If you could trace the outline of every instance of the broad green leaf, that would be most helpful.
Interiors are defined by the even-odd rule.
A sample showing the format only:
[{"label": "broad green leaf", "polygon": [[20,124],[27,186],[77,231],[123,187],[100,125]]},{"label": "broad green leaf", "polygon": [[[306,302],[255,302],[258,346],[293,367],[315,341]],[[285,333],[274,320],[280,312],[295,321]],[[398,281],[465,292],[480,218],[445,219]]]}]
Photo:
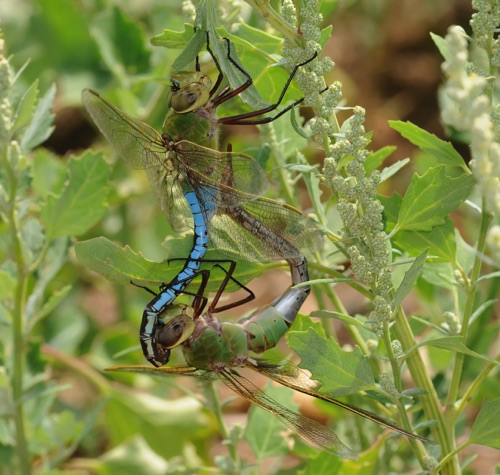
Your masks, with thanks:
[{"label": "broad green leaf", "polygon": [[444,220],[444,224],[433,227],[430,231],[425,232],[419,231],[411,231],[413,232],[402,231],[396,234],[394,241],[398,244],[400,248],[406,251],[411,258],[421,253],[427,248],[429,251],[429,258],[436,262],[449,262],[454,263],[456,260],[456,244],[454,230],[454,223],[448,216]]},{"label": "broad green leaf", "polygon": [[421,273],[423,267],[426,261],[427,256],[428,252],[426,250],[415,259],[411,266],[406,273],[401,283],[398,288],[394,299],[391,304],[393,310],[400,306],[402,302],[406,296],[410,292]]},{"label": "broad green leaf", "polygon": [[135,434],[133,437],[101,456],[101,463],[93,468],[98,475],[164,475],[168,468],[168,462],[154,451],[150,447],[141,435]]},{"label": "broad green leaf", "polygon": [[125,12],[114,6],[109,8],[95,18],[91,26],[91,33],[96,41],[103,59],[109,68],[115,75],[120,76],[127,74],[131,75],[149,72],[150,51],[146,47],[146,43],[143,30],[133,19],[125,15]]},{"label": "broad green leaf", "polygon": [[[251,447],[255,454],[259,462],[268,457],[275,456],[282,456],[289,453],[289,445],[286,438],[283,437],[282,432],[284,427],[277,417],[273,417],[266,411],[260,408],[253,406],[250,412],[248,423],[244,435],[245,439]],[[265,390],[266,395],[288,408],[295,411],[297,410],[297,406],[293,404],[292,399],[293,392],[287,388],[281,387],[274,387],[270,385]]]},{"label": "broad green leaf", "polygon": [[364,166],[365,167],[366,175],[368,176],[382,164],[397,148],[396,146],[386,146],[374,152],[370,152],[369,156],[368,156]]},{"label": "broad green leaf", "polygon": [[351,352],[343,351],[336,341],[331,338],[326,340],[314,330],[310,328],[307,332],[289,332],[287,337],[290,347],[297,352],[301,359],[300,367],[310,371],[313,379],[321,383],[321,393],[327,393],[333,397],[338,397],[356,393],[368,389],[376,389],[368,358],[362,354],[358,346]]},{"label": "broad green leaf", "polygon": [[342,466],[344,461],[338,457],[332,454],[322,451],[318,456],[313,459],[308,461],[306,467],[298,472],[298,475],[340,475]]},{"label": "broad green leaf", "polygon": [[439,338],[425,341],[419,344],[412,348],[412,351],[417,348],[421,346],[431,346],[446,349],[457,352],[465,354],[494,364],[500,367],[500,361],[490,358],[484,355],[479,354],[471,350],[464,345],[462,336],[451,336],[447,337]]},{"label": "broad green leaf", "polygon": [[[207,438],[214,433],[214,424],[202,404],[193,398],[184,397],[176,399],[168,399],[143,392],[134,392],[117,389],[114,393],[106,409],[107,423],[111,444],[121,444],[140,432],[152,449],[166,457],[172,457],[181,453],[185,444],[189,441],[193,443]],[[164,377],[171,378],[174,383],[176,378],[164,371],[156,377]],[[119,375],[117,372],[114,376],[118,379]]]},{"label": "broad green leaf", "polygon": [[20,101],[17,108],[15,116],[15,121],[12,127],[12,131],[16,132],[21,129],[29,123],[32,119],[38,97],[39,92],[38,87],[38,80],[37,78],[26,91]]},{"label": "broad green leaf", "polygon": [[67,178],[67,164],[54,154],[47,150],[41,147],[33,151],[31,155],[33,163],[33,175],[32,186],[38,196],[43,197],[50,193],[57,194],[61,193]]},{"label": "broad green leaf", "polygon": [[500,449],[500,424],[498,423],[500,415],[500,399],[496,399],[494,400],[485,400],[482,405],[481,409],[472,427],[471,434],[468,443],[473,443],[483,445],[497,449]]},{"label": "broad green leaf", "polygon": [[41,214],[46,226],[48,239],[60,236],[70,236],[82,234],[99,221],[105,213],[107,208],[106,200],[109,189],[108,185],[111,168],[101,155],[87,152],[78,158],[72,158],[68,165],[68,173],[69,179],[61,195],[59,196],[50,195],[42,208]]},{"label": "broad green leaf", "polygon": [[54,129],[52,125],[55,116],[52,112],[52,108],[56,90],[54,83],[52,85],[44,95],[37,103],[33,116],[29,124],[24,131],[21,141],[21,146],[23,151],[26,152],[31,150],[46,140],[51,134]]},{"label": "broad green leaf", "polygon": [[[121,247],[102,237],[76,243],[75,248],[77,257],[82,264],[100,274],[109,280],[127,285],[132,281],[134,284],[146,286],[158,286],[173,279],[183,267],[185,262],[184,257],[188,256],[193,240],[188,238],[174,240],[179,246],[171,246],[171,254],[176,260],[170,261],[166,260],[160,263],[145,259],[141,253],[134,252],[129,246]],[[262,265],[255,263],[239,262],[234,275],[243,285],[261,273]],[[214,263],[205,262],[202,268],[210,270],[211,274],[207,287],[207,291],[217,291],[225,276],[224,271],[214,267]],[[225,258],[215,251],[208,251],[205,258],[220,261]],[[227,288],[227,292],[240,289],[235,283],[230,282]],[[221,262],[222,266],[227,269],[227,265]]]},{"label": "broad green leaf", "polygon": [[447,216],[454,210],[468,197],[474,186],[475,180],[472,175],[464,175],[454,178],[447,176],[445,166],[430,169],[422,176],[415,175],[406,192],[402,202],[397,225],[398,230],[429,231],[435,226],[443,224]]},{"label": "broad green leaf", "polygon": [[447,165],[462,168],[466,174],[470,173],[462,157],[449,142],[444,141],[432,134],[409,122],[395,121],[388,121],[391,127],[416,146],[433,156],[437,160],[436,165]]},{"label": "broad green leaf", "polygon": [[457,284],[454,277],[454,273],[455,267],[451,263],[443,262],[444,263],[439,262],[435,263],[429,262],[424,266],[422,273],[422,278],[431,284],[435,286],[445,288],[450,290],[455,288]]}]

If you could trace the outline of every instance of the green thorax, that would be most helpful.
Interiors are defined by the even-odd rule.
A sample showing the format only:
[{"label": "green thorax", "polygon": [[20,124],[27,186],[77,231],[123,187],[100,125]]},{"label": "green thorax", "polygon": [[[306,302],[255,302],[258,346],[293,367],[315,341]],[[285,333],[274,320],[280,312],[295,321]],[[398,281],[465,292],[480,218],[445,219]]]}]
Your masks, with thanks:
[{"label": "green thorax", "polygon": [[220,322],[214,318],[207,316],[207,321],[203,317],[199,317],[194,331],[191,338],[184,343],[183,348],[183,353],[187,363],[195,368],[216,371],[225,367],[238,366],[244,365],[248,356],[247,343],[247,335],[240,325],[236,323],[224,322]]},{"label": "green thorax", "polygon": [[217,149],[218,143],[215,111],[210,106],[210,92],[212,84],[208,77],[199,72],[179,72],[171,78],[172,84],[168,103],[169,107],[169,112],[163,124],[163,133],[167,134],[173,142],[186,140],[211,149]]},{"label": "green thorax", "polygon": [[249,351],[260,353],[275,346],[289,328],[283,317],[274,307],[270,306],[255,312],[250,316],[236,323],[220,322],[211,316],[199,317],[192,335],[183,345],[183,353],[187,363],[195,368],[216,371],[225,367],[244,366],[247,359]]}]

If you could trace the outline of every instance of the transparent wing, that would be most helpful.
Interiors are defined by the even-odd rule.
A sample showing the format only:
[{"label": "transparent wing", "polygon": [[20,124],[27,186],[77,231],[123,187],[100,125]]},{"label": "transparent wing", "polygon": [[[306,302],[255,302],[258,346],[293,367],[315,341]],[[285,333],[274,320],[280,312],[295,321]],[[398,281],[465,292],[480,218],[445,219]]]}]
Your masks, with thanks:
[{"label": "transparent wing", "polygon": [[407,436],[429,443],[434,443],[426,438],[407,431],[394,422],[373,413],[338,400],[323,394],[318,391],[318,384],[309,378],[306,373],[292,363],[288,361],[282,364],[276,365],[270,364],[262,360],[256,360],[255,366],[249,362],[247,366],[257,372],[264,375],[277,382],[292,389],[317,398],[331,403],[383,426]]},{"label": "transparent wing", "polygon": [[128,115],[100,96],[97,92],[90,89],[84,89],[82,93],[82,101],[86,109],[96,125],[117,152],[127,164],[134,168],[140,169],[158,166],[162,166],[166,158],[167,149],[161,136],[154,128]]},{"label": "transparent wing", "polygon": [[258,406],[276,416],[287,426],[312,445],[344,459],[357,460],[357,454],[341,442],[337,435],[332,430],[305,416],[295,413],[268,396],[247,379],[236,372],[227,369],[217,374],[227,386],[240,395]]}]

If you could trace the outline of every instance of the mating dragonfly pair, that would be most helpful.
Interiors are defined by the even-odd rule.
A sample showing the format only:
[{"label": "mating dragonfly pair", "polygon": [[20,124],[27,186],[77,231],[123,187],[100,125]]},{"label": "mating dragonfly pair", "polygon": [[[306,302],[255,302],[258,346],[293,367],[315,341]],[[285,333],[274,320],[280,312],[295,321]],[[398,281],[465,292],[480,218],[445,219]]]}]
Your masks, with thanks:
[{"label": "mating dragonfly pair", "polygon": [[[83,103],[97,126],[122,158],[132,167],[145,169],[152,187],[159,198],[161,207],[174,229],[179,229],[180,217],[190,217],[194,228],[193,247],[182,269],[172,281],[163,285],[144,310],[140,331],[140,341],[145,357],[156,368],[144,366],[113,368],[128,371],[197,375],[205,373],[214,373],[233,390],[276,416],[311,444],[344,458],[355,459],[357,455],[339,440],[333,431],[306,417],[293,412],[271,399],[232,368],[248,367],[294,389],[333,403],[411,437],[425,439],[401,428],[392,422],[319,393],[314,384],[292,364],[273,365],[251,357],[249,352],[260,353],[275,346],[290,327],[310,291],[307,261],[302,252],[314,252],[322,247],[322,237],[316,225],[294,208],[261,196],[266,190],[268,183],[266,173],[251,157],[232,151],[230,145],[225,152],[217,150],[217,132],[220,124],[261,124],[270,122],[300,103],[300,99],[271,117],[262,115],[275,111],[280,104],[297,70],[315,59],[317,54],[293,69],[277,103],[260,110],[224,118],[217,118],[216,109],[223,103],[237,96],[253,84],[250,75],[232,58],[230,44],[226,39],[228,61],[247,78],[245,83],[234,91],[228,86],[221,88],[223,77],[222,71],[213,85],[208,77],[201,73],[197,60],[195,72],[183,72],[173,76],[169,105],[170,111],[165,120],[161,134],[148,125],[127,115],[101,97],[97,92],[87,89],[82,92]],[[213,315],[252,299],[254,294],[233,277],[235,263],[231,258],[260,262],[285,259],[290,267],[293,286],[268,306],[235,323],[221,322]],[[208,310],[204,312],[207,302],[204,293],[211,271],[201,269],[209,241],[230,259],[213,263],[219,267],[228,263],[225,277]],[[231,305],[218,306],[219,299],[231,279],[249,292],[247,297]],[[168,361],[171,349],[181,345],[188,367],[163,368]],[[190,307],[178,305],[174,301],[182,292],[195,297]],[[185,290],[197,276],[201,276],[201,285],[196,293]],[[217,59],[206,46],[219,70]]]}]

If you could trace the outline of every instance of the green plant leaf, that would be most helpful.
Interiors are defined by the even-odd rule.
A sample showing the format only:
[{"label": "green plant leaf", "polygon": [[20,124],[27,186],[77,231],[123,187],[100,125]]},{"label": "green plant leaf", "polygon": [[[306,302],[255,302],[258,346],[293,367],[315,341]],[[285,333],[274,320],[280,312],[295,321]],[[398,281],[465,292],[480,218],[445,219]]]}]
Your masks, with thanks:
[{"label": "green plant leaf", "polygon": [[100,457],[101,463],[95,466],[97,475],[164,475],[168,468],[168,462],[154,451],[150,447],[141,435],[137,434],[128,440],[104,454]]},{"label": "green plant leaf", "polygon": [[426,261],[428,251],[426,250],[420,255],[415,259],[411,266],[406,273],[401,283],[396,292],[395,297],[391,304],[393,310],[400,306],[403,300],[413,287],[421,272]]},{"label": "green plant leaf", "polygon": [[22,97],[17,107],[15,115],[15,121],[12,127],[12,132],[17,132],[28,124],[32,120],[39,92],[38,85],[38,80],[37,78],[25,92]]},{"label": "green plant leaf", "polygon": [[363,355],[357,346],[352,352],[343,351],[336,341],[331,338],[326,340],[313,329],[309,328],[307,332],[289,332],[287,337],[290,347],[297,352],[301,359],[300,367],[310,371],[313,379],[321,383],[320,391],[334,397],[338,397],[356,393],[368,389],[377,390],[369,363],[369,359]]},{"label": "green plant leaf", "polygon": [[31,120],[24,131],[21,141],[21,146],[23,151],[26,152],[31,150],[46,140],[51,134],[54,129],[52,125],[55,115],[51,113],[54,100],[56,89],[53,83],[44,95],[38,102]]},{"label": "green plant leaf", "polygon": [[435,158],[437,162],[436,165],[447,165],[462,168],[466,174],[470,173],[462,157],[449,142],[440,139],[434,135],[409,122],[395,121],[389,121],[390,126],[401,134],[405,138],[415,145]]},{"label": "green plant leaf", "polygon": [[433,227],[430,231],[425,232],[421,231],[401,231],[395,235],[394,240],[400,248],[405,250],[411,258],[421,253],[427,248],[429,251],[429,256],[435,262],[449,262],[454,263],[456,260],[456,243],[454,231],[454,222],[448,217],[444,217],[444,224]]},{"label": "green plant leaf", "polygon": [[68,165],[68,175],[69,179],[61,195],[59,196],[50,195],[42,207],[41,214],[46,226],[48,239],[60,236],[70,236],[82,234],[99,221],[107,210],[106,200],[109,189],[108,185],[111,168],[100,153],[87,152],[78,158],[72,158]]},{"label": "green plant leaf", "polygon": [[397,222],[399,213],[401,207],[402,199],[401,194],[395,193],[389,197],[386,197],[382,195],[378,197],[384,208],[383,215],[385,222],[385,228],[387,233],[391,232],[394,228]]},{"label": "green plant leaf", "polygon": [[[148,260],[140,253],[134,252],[129,246],[121,247],[104,237],[100,237],[76,243],[75,248],[77,257],[82,264],[103,276],[107,279],[127,286],[131,281],[135,284],[145,286],[158,286],[173,279],[184,266],[185,260],[181,259],[170,262],[166,260],[160,263]],[[262,266],[257,263],[238,262],[234,276],[243,284],[253,279],[262,272]],[[225,276],[223,270],[217,270],[212,262],[205,262],[202,268],[211,269],[211,276],[207,286],[207,291],[217,291]],[[172,240],[180,245],[176,246],[169,246],[171,250],[170,254],[176,258],[180,256],[187,256],[192,246],[192,239],[183,238]],[[215,251],[208,250],[205,259],[218,260],[225,258]],[[228,292],[240,289],[234,282],[230,282],[227,287]]]},{"label": "green plant leaf", "polygon": [[380,183],[381,182],[383,182],[387,180],[394,175],[401,169],[405,166],[410,162],[410,158],[405,158],[407,159],[400,160],[393,164],[389,166],[384,168],[381,173]]},{"label": "green plant leaf", "polygon": [[438,338],[424,341],[413,347],[411,351],[421,346],[431,346],[446,349],[464,354],[495,364],[496,366],[500,366],[500,361],[493,359],[475,352],[466,347],[463,343],[463,336],[450,336],[448,337]]},{"label": "green plant leaf", "polygon": [[110,70],[119,77],[125,77],[125,73],[134,75],[149,72],[150,51],[146,47],[146,43],[143,30],[138,24],[117,7],[112,6],[96,17],[91,27],[91,33],[95,40],[99,48],[102,58]]},{"label": "green plant leaf", "polygon": [[[245,430],[244,437],[256,455],[258,461],[261,461],[268,457],[275,456],[283,456],[289,452],[289,446],[287,440],[281,433],[283,429],[283,425],[277,417],[270,417],[269,413],[258,407],[253,406],[250,412],[248,423]],[[292,410],[296,411],[297,407],[292,401],[293,392],[289,388],[268,386],[264,393],[286,407]]]},{"label": "green plant leaf", "polygon": [[464,174],[456,178],[451,177],[446,175],[446,170],[444,166],[429,169],[422,177],[415,174],[406,192],[402,202],[397,225],[398,230],[429,231],[435,226],[443,224],[449,213],[457,208],[470,194],[475,184],[474,176]]},{"label": "green plant leaf", "polygon": [[496,399],[494,400],[485,400],[482,405],[481,409],[472,427],[471,434],[468,443],[473,443],[483,445],[497,449],[500,449],[500,424],[498,423],[500,415],[500,399]]},{"label": "green plant leaf", "polygon": [[397,148],[396,146],[386,146],[374,152],[370,152],[369,156],[368,156],[364,166],[365,166],[366,175],[368,176],[384,162]]}]

